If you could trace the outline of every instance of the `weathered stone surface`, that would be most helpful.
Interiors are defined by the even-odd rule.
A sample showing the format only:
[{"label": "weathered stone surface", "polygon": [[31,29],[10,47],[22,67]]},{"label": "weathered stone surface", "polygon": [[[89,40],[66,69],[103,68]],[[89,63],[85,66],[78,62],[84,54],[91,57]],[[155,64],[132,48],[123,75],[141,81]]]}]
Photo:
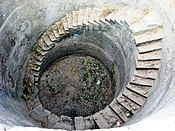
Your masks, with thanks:
[{"label": "weathered stone surface", "polygon": [[141,106],[145,103],[146,99],[146,98],[131,91],[127,89],[125,89],[123,93],[123,95],[137,103],[137,104]]},{"label": "weathered stone surface", "polygon": [[159,69],[160,67],[160,60],[154,60],[152,61],[138,61],[136,67],[138,69]]},{"label": "weathered stone surface", "polygon": [[87,26],[88,24],[89,26],[89,22],[88,22],[91,14],[92,12],[92,8],[86,8],[85,14],[84,15],[83,22],[82,23]]},{"label": "weathered stone surface", "polygon": [[47,31],[47,35],[48,35],[52,42],[56,41],[57,39],[54,34],[52,29],[53,27]]},{"label": "weathered stone surface", "polygon": [[151,69],[138,69],[134,71],[134,75],[145,78],[149,78],[156,79],[156,78],[158,74],[157,75],[158,71],[159,70]]},{"label": "weathered stone surface", "polygon": [[56,123],[61,121],[61,119],[57,116],[53,114],[50,114],[48,117],[48,128],[52,128]]},{"label": "weathered stone surface", "polygon": [[[138,34],[134,36],[136,43],[136,45],[140,45],[139,44],[148,42],[155,41],[163,39],[163,37],[164,37],[162,28],[156,28],[150,27],[148,28],[144,27],[147,29],[139,29],[143,27],[142,26],[143,25],[138,25],[137,27],[136,25],[136,28],[138,28]],[[139,26],[140,26],[141,26],[140,28]]]},{"label": "weathered stone surface", "polygon": [[70,13],[66,15],[67,22],[68,24],[68,28],[71,29],[73,28],[73,15],[74,14]]},{"label": "weathered stone surface", "polygon": [[48,47],[52,45],[53,43],[47,34],[45,35],[43,35],[42,39],[44,40]]},{"label": "weathered stone surface", "polygon": [[162,41],[152,41],[154,42],[149,42],[141,44],[137,47],[139,51],[139,53],[143,53],[152,51],[156,50],[159,50],[163,47],[161,45]]},{"label": "weathered stone surface", "polygon": [[76,130],[80,130],[87,129],[85,127],[85,123],[82,116],[78,117],[76,117],[74,118],[75,128]]},{"label": "weathered stone surface", "polygon": [[101,114],[97,112],[97,113],[94,114],[93,117],[94,120],[101,130],[102,129],[109,128],[109,125],[108,124]]},{"label": "weathered stone surface", "polygon": [[107,106],[106,108],[101,111],[100,112],[103,117],[111,128],[117,121],[121,121],[119,117]]},{"label": "weathered stone surface", "polygon": [[60,37],[57,25],[53,25],[52,28],[52,30],[56,38],[58,39],[58,37]]},{"label": "weathered stone surface", "polygon": [[138,60],[160,60],[161,58],[161,50],[158,50],[154,51],[141,54],[138,55]]},{"label": "weathered stone surface", "polygon": [[79,11],[72,11],[73,17],[73,27],[77,27],[78,23],[78,19]]},{"label": "weathered stone surface", "polygon": [[112,108],[125,123],[128,119],[125,113],[124,112],[123,108],[120,104],[119,106],[119,103],[114,99],[109,106],[111,107],[109,108]]},{"label": "weathered stone surface", "polygon": [[126,97],[124,96],[119,96],[121,97],[117,98],[117,101],[127,109],[133,113],[134,114],[137,112],[140,107],[141,106],[139,106],[135,103]]},{"label": "weathered stone surface", "polygon": [[65,17],[64,16],[61,20],[62,23],[65,31],[68,31],[69,30],[67,18]]},{"label": "weathered stone surface", "polygon": [[99,16],[100,13],[99,13],[101,9],[101,8],[94,7],[91,14],[89,18],[89,23],[96,25],[98,25],[93,21],[95,20],[97,16]]},{"label": "weathered stone surface", "polygon": [[153,86],[154,80],[148,78],[144,78],[136,76],[133,76],[131,82],[129,82],[135,84],[140,85]]},{"label": "weathered stone surface", "polygon": [[78,23],[78,26],[82,26],[83,22],[83,20],[85,13],[86,9],[79,9],[78,21],[77,25]]},{"label": "weathered stone surface", "polygon": [[143,86],[131,84],[130,84],[126,87],[128,88],[135,92],[137,92],[139,94],[143,96],[148,97],[149,93],[151,89],[151,87],[147,86]]},{"label": "weathered stone surface", "polygon": [[[21,36],[23,36],[22,34],[26,35],[25,39],[28,39],[27,44],[27,46],[22,46],[18,49],[19,53],[21,49],[27,47],[25,48],[29,48],[22,53],[20,54],[22,55],[19,60],[18,58],[19,64],[20,60],[25,62],[25,60],[24,56],[28,55],[27,51],[31,46],[36,37],[44,31],[51,24],[59,18],[65,13],[63,12],[69,11],[74,8],[76,9],[84,5],[91,5],[91,4],[99,6],[106,5],[106,6],[117,5],[118,1],[91,1],[93,2],[87,1],[75,1],[69,2],[72,4],[67,4],[67,0],[66,2],[62,1],[53,1],[51,2],[41,1],[34,2],[36,1],[27,2],[27,5],[25,1],[21,4],[24,6],[16,6],[16,4],[20,5],[20,1],[9,1],[8,6],[4,6],[6,1],[1,3],[1,8],[2,16],[0,22],[2,26],[3,21],[4,23],[1,29],[1,40],[0,42],[2,46],[1,51],[2,49],[1,60],[2,71],[1,82],[1,86],[5,87],[5,90],[8,85],[4,80],[9,78],[4,74],[15,72],[12,76],[18,78],[18,74],[22,75],[21,74],[17,69],[21,66],[17,64],[13,64],[16,66],[11,65],[10,62],[8,63],[8,59],[10,60],[9,61],[16,62],[7,56],[13,55],[12,50],[14,51],[16,49],[12,48],[10,48],[14,45],[11,43],[15,42],[15,48],[18,44],[26,45]],[[171,74],[172,68],[170,68],[170,62],[168,61],[173,61],[171,53],[174,49],[169,46],[174,44],[168,44],[172,42],[173,41],[165,43],[165,48],[170,52],[164,52],[169,54],[165,57],[165,61],[161,64],[163,65],[167,65],[165,66],[166,72],[165,70],[166,77],[160,76],[160,85],[163,85],[157,87],[161,87],[155,91],[156,92],[157,90],[162,92],[166,90],[167,94],[169,93],[166,89],[174,89],[170,86],[169,88],[169,84],[164,84],[169,82],[167,80]],[[27,20],[31,20],[31,26],[27,27],[31,33],[26,34],[26,29],[25,31],[23,27],[23,32],[20,34],[19,30],[21,29],[16,30],[23,21],[29,21]],[[153,96],[152,102],[154,99],[155,101],[156,93]],[[158,98],[157,100],[156,98],[157,103],[161,103]],[[14,39],[13,41],[13,36],[14,34],[14,38],[20,38],[20,40],[18,39]],[[138,1],[136,1],[142,5],[143,5],[143,3]],[[13,112],[9,112],[6,114],[13,114]],[[144,112],[143,110],[143,114],[146,115],[146,111]],[[4,111],[1,115],[3,116],[5,114]],[[161,94],[165,97],[169,95],[163,95],[163,93]],[[5,120],[9,123],[11,122],[9,120]],[[5,72],[3,71],[7,69],[9,70]],[[171,28],[166,28],[167,31]],[[169,35],[172,32],[168,31]],[[168,4],[168,1],[164,2]],[[23,68],[19,70],[23,70],[25,68]],[[164,72],[164,68],[162,69],[163,71],[161,72]],[[8,34],[12,34],[13,35],[8,35]],[[22,66],[24,64],[22,63],[21,63]],[[163,88],[163,87],[167,87],[168,88]],[[156,104],[153,106],[156,107]],[[3,111],[3,108],[0,109]],[[1,105],[5,107],[3,104]],[[161,113],[159,114],[163,114],[165,113]],[[3,96],[2,94],[1,99]],[[166,98],[165,101],[167,101]],[[131,3],[134,1],[130,2]],[[152,2],[150,5],[151,6]],[[28,9],[29,11],[26,10]],[[29,12],[31,13],[26,13]],[[12,13],[11,15],[9,14]],[[12,37],[7,37],[10,36]],[[10,108],[13,109],[15,108]]]},{"label": "weathered stone surface", "polygon": [[72,131],[74,128],[72,125],[66,124],[62,122],[57,122],[56,124],[51,127],[54,129],[63,129],[68,131]]},{"label": "weathered stone surface", "polygon": [[87,116],[89,117],[84,117],[84,120],[83,118],[85,125],[85,129],[93,129],[95,124],[93,119],[92,116]]},{"label": "weathered stone surface", "polygon": [[107,19],[115,21],[113,20],[115,20],[119,17],[118,16],[125,14],[125,12],[129,9],[127,8],[121,8],[123,9],[119,9],[114,15],[112,14],[108,16],[110,17],[107,17]]}]

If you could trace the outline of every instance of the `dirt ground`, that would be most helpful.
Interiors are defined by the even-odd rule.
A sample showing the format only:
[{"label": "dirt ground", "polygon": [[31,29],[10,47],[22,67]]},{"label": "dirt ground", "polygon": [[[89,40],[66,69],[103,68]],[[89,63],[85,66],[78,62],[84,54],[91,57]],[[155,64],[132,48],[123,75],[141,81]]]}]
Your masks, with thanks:
[{"label": "dirt ground", "polygon": [[57,115],[66,115],[71,117],[80,116],[87,116],[92,114],[104,108],[111,102],[114,96],[113,90],[112,92],[110,75],[104,65],[99,61],[89,56],[72,55],[56,63],[49,68],[42,76],[40,82],[40,86],[39,97],[41,102],[45,108],[49,110],[53,113]]}]

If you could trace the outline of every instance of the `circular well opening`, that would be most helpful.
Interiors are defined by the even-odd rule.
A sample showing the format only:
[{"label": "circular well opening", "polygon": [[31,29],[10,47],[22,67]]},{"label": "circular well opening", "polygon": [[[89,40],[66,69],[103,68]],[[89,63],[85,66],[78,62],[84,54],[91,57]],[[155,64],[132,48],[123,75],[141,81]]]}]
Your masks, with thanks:
[{"label": "circular well opening", "polygon": [[42,75],[40,79],[40,86],[39,97],[41,102],[44,107],[53,113],[59,116],[64,115],[69,116],[73,118],[77,116],[88,116],[93,114],[106,107],[113,100],[115,92],[114,88],[112,84],[113,78],[111,78],[112,74],[108,70],[103,63],[96,59],[91,56],[76,54],[70,55],[62,58],[50,66]]}]

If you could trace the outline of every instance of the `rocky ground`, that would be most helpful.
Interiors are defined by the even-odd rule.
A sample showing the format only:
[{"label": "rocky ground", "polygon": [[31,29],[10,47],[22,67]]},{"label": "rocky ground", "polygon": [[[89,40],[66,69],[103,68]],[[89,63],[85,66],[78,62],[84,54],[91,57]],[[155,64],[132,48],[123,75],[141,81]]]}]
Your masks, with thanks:
[{"label": "rocky ground", "polygon": [[110,75],[104,65],[99,61],[89,56],[84,56],[74,55],[66,58],[56,63],[52,66],[43,74],[41,78],[40,85],[39,97],[42,104],[45,108],[49,110],[53,113],[57,115],[66,115],[71,117],[80,116],[87,116],[92,114],[102,109],[112,101],[114,95],[114,91],[112,91]]}]

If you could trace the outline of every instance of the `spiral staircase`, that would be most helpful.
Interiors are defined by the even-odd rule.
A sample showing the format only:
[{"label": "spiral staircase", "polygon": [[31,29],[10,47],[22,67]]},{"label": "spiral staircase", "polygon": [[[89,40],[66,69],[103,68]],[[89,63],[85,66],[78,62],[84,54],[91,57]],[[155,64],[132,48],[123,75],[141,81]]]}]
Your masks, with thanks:
[{"label": "spiral staircase", "polygon": [[[23,105],[27,104],[27,106],[32,108],[29,111],[29,115],[26,119],[31,119],[31,124],[25,124],[28,126],[36,126],[41,127],[44,122],[47,128],[54,129],[77,130],[99,129],[116,128],[130,124],[134,120],[152,105],[151,103],[155,103],[157,101],[150,102],[156,91],[159,87],[160,80],[162,80],[161,75],[168,74],[170,70],[167,70],[168,73],[164,73],[166,62],[165,53],[165,41],[167,41],[167,36],[164,17],[162,17],[160,13],[148,7],[135,8],[131,6],[126,6],[114,5],[113,7],[102,5],[101,7],[89,5],[84,7],[79,7],[70,11],[67,11],[53,22],[45,30],[35,37],[36,41],[31,44],[27,57],[22,75],[18,77],[18,79],[27,78],[31,80],[28,83],[28,90],[31,91],[32,102],[27,100],[26,103],[20,99],[18,104],[23,103]],[[112,102],[102,110],[86,117],[80,116],[74,117],[73,119],[68,116],[58,116],[52,113],[43,107],[38,97],[40,77],[50,64],[62,57],[77,53],[91,55],[101,60],[109,68],[111,68],[110,62],[112,61],[119,76],[116,87],[116,95]],[[8,74],[6,81],[8,86],[11,86],[10,81],[14,87],[12,91],[16,92],[17,96],[11,96],[11,92],[6,89],[3,85],[1,90],[10,95],[10,99],[5,100],[6,104],[9,100],[11,103],[14,97],[16,102],[21,95],[26,98],[22,92],[23,89],[22,82],[15,84],[14,76]],[[0,34],[3,32],[3,26],[1,26]],[[17,107],[15,103],[12,107],[12,108]],[[7,121],[7,127],[14,124],[9,124],[9,126]],[[23,124],[19,124],[19,126],[26,126]],[[24,54],[21,50],[18,53]],[[10,67],[5,69],[10,71]],[[10,56],[9,58],[14,59],[15,58]],[[170,86],[164,83],[164,86]],[[3,82],[3,74],[1,78]],[[3,127],[5,131],[6,126]],[[19,47],[16,48],[18,51]],[[2,119],[0,122],[3,123]]]}]

